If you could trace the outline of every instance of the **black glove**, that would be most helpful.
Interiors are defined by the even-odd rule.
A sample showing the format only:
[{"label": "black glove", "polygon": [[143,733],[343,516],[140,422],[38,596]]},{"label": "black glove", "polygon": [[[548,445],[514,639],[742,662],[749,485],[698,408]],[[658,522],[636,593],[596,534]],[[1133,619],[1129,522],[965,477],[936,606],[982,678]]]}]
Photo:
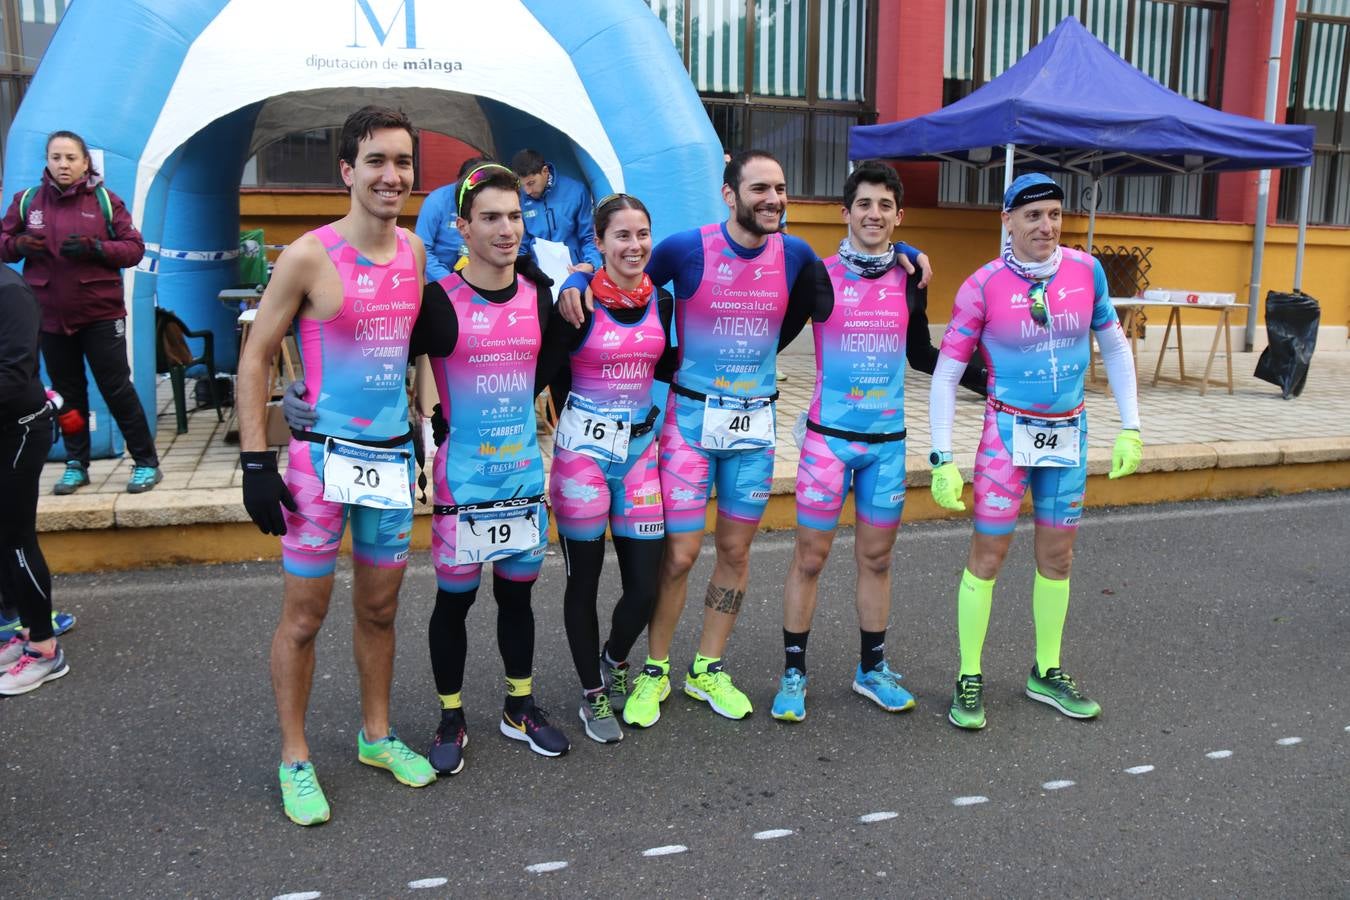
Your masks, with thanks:
[{"label": "black glove", "polygon": [[243,474],[243,495],[245,508],[252,520],[264,534],[285,535],[287,530],[281,504],[294,513],[297,509],[296,502],[277,469],[277,453],[273,451],[241,452],[240,457]]},{"label": "black glove", "polygon": [[433,441],[436,447],[440,447],[448,437],[449,431],[449,426],[448,422],[445,418],[441,404],[438,403],[433,406],[433,410],[430,420],[432,427],[433,437]]},{"label": "black glove", "polygon": [[15,246],[21,256],[28,258],[38,258],[50,255],[45,242],[45,236],[27,234],[23,234],[15,239]]},{"label": "black glove", "polygon": [[69,235],[60,246],[60,255],[73,259],[102,258],[102,245],[98,239],[88,236]]}]

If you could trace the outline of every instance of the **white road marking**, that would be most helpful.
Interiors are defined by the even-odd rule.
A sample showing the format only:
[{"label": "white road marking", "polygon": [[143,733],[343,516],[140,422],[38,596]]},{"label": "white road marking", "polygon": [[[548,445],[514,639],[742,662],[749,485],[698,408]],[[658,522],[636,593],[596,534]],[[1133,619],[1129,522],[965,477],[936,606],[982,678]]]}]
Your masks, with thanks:
[{"label": "white road marking", "polygon": [[898,817],[898,813],[893,811],[883,811],[865,814],[859,817],[860,823],[868,824],[893,819]]},{"label": "white road marking", "polygon": [[1136,775],[1142,775],[1154,771],[1155,767],[1147,764],[1127,768],[1124,770],[1127,774]]},{"label": "white road marking", "polygon": [[654,847],[641,852],[644,857],[656,857],[677,854],[687,852],[688,848],[686,846],[677,844]]},{"label": "white road marking", "polygon": [[961,807],[982,804],[988,802],[988,798],[980,795],[967,796],[957,797],[952,800],[953,805]]},{"label": "white road marking", "polygon": [[539,874],[557,871],[568,867],[569,863],[566,861],[550,861],[548,862],[533,864],[526,867],[526,871],[532,874]]},{"label": "white road marking", "polygon": [[753,836],[755,840],[770,840],[789,836],[795,833],[790,829],[772,829],[756,832]]},{"label": "white road marking", "polygon": [[425,889],[441,887],[448,883],[448,879],[443,877],[428,878],[415,880],[408,882],[408,888],[413,889]]},{"label": "white road marking", "polygon": [[1071,780],[1051,780],[1042,784],[1042,789],[1052,791],[1067,788],[1072,786],[1076,783]]},{"label": "white road marking", "polygon": [[289,893],[275,896],[272,900],[317,900],[323,895],[318,891],[305,892]]},{"label": "white road marking", "polygon": [[1277,740],[1276,743],[1281,746],[1290,746],[1298,744],[1302,742],[1303,738],[1296,736],[1292,736],[1286,737]]},{"label": "white road marking", "polygon": [[1207,758],[1216,760],[1229,758],[1233,755],[1233,751],[1229,750],[1218,750],[1206,753]]}]

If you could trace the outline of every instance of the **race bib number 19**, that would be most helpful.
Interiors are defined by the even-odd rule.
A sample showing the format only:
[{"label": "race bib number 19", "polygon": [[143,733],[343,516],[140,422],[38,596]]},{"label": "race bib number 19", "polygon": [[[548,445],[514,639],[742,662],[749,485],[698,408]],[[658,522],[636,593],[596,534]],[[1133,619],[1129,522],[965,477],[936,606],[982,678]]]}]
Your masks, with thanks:
[{"label": "race bib number 19", "polygon": [[1044,419],[1020,415],[1014,417],[1013,432],[1013,464],[1020,467],[1077,467],[1080,462],[1080,416],[1061,419]]},{"label": "race bib number 19", "polygon": [[750,449],[773,446],[775,442],[774,402],[767,399],[747,400],[709,395],[705,403],[701,447],[712,450],[731,450]]},{"label": "race bib number 19", "polygon": [[542,504],[536,502],[519,507],[462,511],[457,514],[456,535],[456,565],[490,562],[510,557],[538,547],[542,541],[540,528]]},{"label": "race bib number 19", "polygon": [[385,509],[408,509],[412,507],[412,494],[408,463],[411,451],[401,448],[374,448],[329,437],[325,445],[323,465],[324,500]]}]

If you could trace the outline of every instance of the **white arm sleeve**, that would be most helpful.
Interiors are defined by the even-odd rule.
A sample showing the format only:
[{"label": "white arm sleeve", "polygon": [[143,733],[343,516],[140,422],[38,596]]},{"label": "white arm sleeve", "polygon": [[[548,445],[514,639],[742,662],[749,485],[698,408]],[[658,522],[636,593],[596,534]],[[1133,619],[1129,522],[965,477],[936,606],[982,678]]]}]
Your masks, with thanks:
[{"label": "white arm sleeve", "polygon": [[1109,384],[1115,396],[1123,429],[1139,430],[1140,426],[1135,367],[1128,341],[1118,323],[1113,323],[1111,327],[1095,332]]},{"label": "white arm sleeve", "polygon": [[954,359],[944,353],[940,354],[933,373],[929,403],[930,430],[933,449],[943,452],[952,452],[952,435],[957,387],[967,365]]}]

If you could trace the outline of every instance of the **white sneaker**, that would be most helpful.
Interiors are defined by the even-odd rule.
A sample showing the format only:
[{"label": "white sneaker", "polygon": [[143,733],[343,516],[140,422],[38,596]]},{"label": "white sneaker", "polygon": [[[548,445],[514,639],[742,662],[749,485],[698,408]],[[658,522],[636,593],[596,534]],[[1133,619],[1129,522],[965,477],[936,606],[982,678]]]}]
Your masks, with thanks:
[{"label": "white sneaker", "polygon": [[13,665],[18,662],[26,645],[26,640],[19,636],[17,630],[10,634],[9,638],[0,644],[0,674],[6,671]]},{"label": "white sneaker", "polygon": [[53,657],[47,657],[30,647],[24,649],[20,658],[0,676],[0,696],[13,696],[30,692],[45,683],[62,677],[70,671],[59,644]]}]

